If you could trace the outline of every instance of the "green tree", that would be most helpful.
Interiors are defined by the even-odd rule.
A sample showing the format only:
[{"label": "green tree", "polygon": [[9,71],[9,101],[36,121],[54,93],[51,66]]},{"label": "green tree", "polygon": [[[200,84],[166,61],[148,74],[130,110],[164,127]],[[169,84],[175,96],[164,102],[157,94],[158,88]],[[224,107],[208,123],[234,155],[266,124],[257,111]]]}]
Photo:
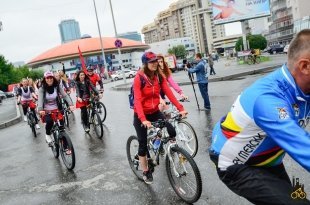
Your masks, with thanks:
[{"label": "green tree", "polygon": [[0,55],[0,89],[6,91],[7,89],[7,85],[14,80],[14,66],[11,64],[6,60],[5,60],[4,56]]},{"label": "green tree", "polygon": [[187,53],[184,45],[179,45],[168,49],[168,53],[171,54],[175,55],[177,57],[175,58],[180,58],[184,59]]},{"label": "green tree", "polygon": [[[262,50],[266,48],[267,46],[267,42],[266,38],[261,35],[250,35],[252,34],[248,35],[247,36],[246,38],[249,43],[250,49],[258,49]],[[241,51],[241,49],[243,46],[243,40],[241,36],[236,43],[235,46],[236,51]]]},{"label": "green tree", "polygon": [[38,79],[43,77],[43,71],[41,70],[30,71],[28,67],[27,66],[23,66],[18,68],[14,68],[14,66],[6,60],[5,60],[4,56],[0,55],[0,90],[6,91],[9,84],[17,83],[21,81],[22,78],[26,78],[28,77],[34,79]]}]

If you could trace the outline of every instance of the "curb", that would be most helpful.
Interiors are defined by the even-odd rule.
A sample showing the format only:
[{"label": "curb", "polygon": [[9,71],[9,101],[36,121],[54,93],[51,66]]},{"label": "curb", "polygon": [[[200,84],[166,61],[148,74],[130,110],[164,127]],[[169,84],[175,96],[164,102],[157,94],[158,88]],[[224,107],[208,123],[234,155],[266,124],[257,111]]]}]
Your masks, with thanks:
[{"label": "curb", "polygon": [[[280,65],[275,65],[263,68],[260,68],[252,70],[234,74],[228,75],[226,76],[213,78],[208,80],[208,82],[214,82],[230,80],[236,78],[248,75],[251,75],[273,70],[282,66],[284,64],[278,64]],[[129,91],[131,87],[131,83],[126,83],[128,84],[123,84],[112,87],[111,88],[112,90],[119,91]],[[182,86],[183,85],[189,85],[192,83],[189,81],[185,81],[187,82],[178,82],[178,85]],[[194,82],[194,84],[197,84],[197,82]]]},{"label": "curb", "polygon": [[1,124],[0,125],[0,129],[3,129],[16,124],[20,122],[22,120],[21,111],[21,107],[15,103],[17,116],[12,119],[9,120]]}]

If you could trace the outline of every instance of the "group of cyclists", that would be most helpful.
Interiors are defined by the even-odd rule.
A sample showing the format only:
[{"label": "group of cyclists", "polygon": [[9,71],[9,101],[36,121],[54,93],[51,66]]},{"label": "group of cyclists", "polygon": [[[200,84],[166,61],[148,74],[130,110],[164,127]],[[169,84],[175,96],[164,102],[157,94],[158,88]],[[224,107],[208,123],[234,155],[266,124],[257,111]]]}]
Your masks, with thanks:
[{"label": "group of cyclists", "polygon": [[[70,88],[68,84],[68,80],[66,75],[64,69],[56,72],[47,71],[45,72],[42,80],[37,84],[32,83],[33,81],[26,78],[22,79],[20,87],[17,92],[17,103],[22,105],[24,116],[24,121],[27,121],[27,114],[28,106],[34,114],[36,122],[35,128],[40,130],[39,121],[35,111],[37,110],[43,123],[46,123],[45,127],[46,135],[45,137],[49,147],[54,139],[51,136],[51,131],[53,124],[56,119],[59,119],[61,125],[64,125],[63,114],[63,110],[61,102],[62,97],[72,112],[76,107],[81,109],[82,122],[85,124],[85,132],[89,132],[88,116],[87,109],[91,95],[92,94],[98,96],[103,93],[103,84],[99,76],[94,72],[92,67],[88,67],[86,72],[82,71],[78,71],[76,78],[76,105],[75,107],[70,96]],[[97,81],[100,86],[99,92],[96,87]],[[45,115],[48,113],[52,115]]]},{"label": "group of cyclists", "polygon": [[[287,153],[309,172],[310,170],[310,152],[306,150],[310,147],[310,134],[303,129],[310,120],[310,29],[302,30],[292,41],[288,53],[288,63],[262,79],[256,82],[242,93],[234,103],[229,113],[225,116],[215,125],[212,136],[212,142],[209,154],[216,167],[219,177],[227,187],[237,194],[256,204],[290,204],[295,203],[290,196],[293,190],[290,181],[283,164],[283,156]],[[169,87],[169,85],[183,98],[188,98],[173,79],[170,71],[166,64],[162,55],[157,55],[152,52],[145,52],[142,56],[142,67],[134,79],[133,87],[134,95],[134,116],[133,125],[137,133],[139,145],[138,152],[139,161],[143,170],[143,178],[146,184],[151,184],[153,180],[152,172],[148,169],[147,156],[147,129],[152,126],[151,122],[166,118],[161,111],[166,109],[165,95],[184,118],[188,113],[178,101]],[[37,96],[32,87],[27,83],[27,79],[22,79],[22,85],[18,92],[18,102],[22,103],[23,107],[30,106],[32,112],[35,112],[35,107],[31,101],[38,98],[38,110],[41,117],[47,112],[59,110],[59,97],[64,98],[72,110],[74,109],[73,103],[66,92],[58,75],[48,71],[44,73],[44,77]],[[88,118],[86,109],[91,93],[98,95],[104,91],[101,80],[90,67],[87,73],[79,71],[76,77],[76,107],[81,109],[82,120],[86,127],[85,131],[89,132]],[[45,117],[46,127],[46,142],[51,143],[50,131],[52,119]],[[176,132],[173,126],[168,123],[167,130],[171,139],[175,138]],[[309,200],[304,200],[299,203],[309,204]],[[98,81],[100,85],[100,90],[95,89]],[[54,116],[62,120],[61,116]],[[24,109],[24,114],[28,110]]]}]

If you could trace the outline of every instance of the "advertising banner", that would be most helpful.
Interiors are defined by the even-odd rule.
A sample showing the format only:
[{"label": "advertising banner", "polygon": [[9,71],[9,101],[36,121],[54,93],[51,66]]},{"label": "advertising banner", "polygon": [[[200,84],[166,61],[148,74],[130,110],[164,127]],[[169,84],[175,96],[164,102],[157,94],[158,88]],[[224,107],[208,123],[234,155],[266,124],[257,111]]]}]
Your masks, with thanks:
[{"label": "advertising banner", "polygon": [[244,20],[248,19],[257,18],[270,15],[270,0],[211,0],[212,4],[213,16],[214,24],[221,24]]}]

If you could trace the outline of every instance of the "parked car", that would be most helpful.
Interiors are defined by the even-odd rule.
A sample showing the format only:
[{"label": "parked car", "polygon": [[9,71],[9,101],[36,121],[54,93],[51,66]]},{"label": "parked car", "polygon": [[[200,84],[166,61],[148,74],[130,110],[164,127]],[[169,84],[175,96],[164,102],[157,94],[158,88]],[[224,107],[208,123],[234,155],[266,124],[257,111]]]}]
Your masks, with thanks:
[{"label": "parked car", "polygon": [[7,98],[10,98],[15,96],[13,92],[4,92]]},{"label": "parked car", "polygon": [[0,99],[2,100],[7,98],[4,92],[0,90]]},{"label": "parked car", "polygon": [[267,52],[271,54],[282,53],[284,49],[284,46],[281,44],[278,44],[274,45],[269,46],[268,50],[267,48]]},{"label": "parked car", "polygon": [[286,55],[288,53],[289,45],[289,44],[285,46],[283,51]]},{"label": "parked car", "polygon": [[[112,80],[115,81],[121,79],[123,79],[123,74],[121,70],[116,71],[114,74],[111,75]],[[137,73],[137,71],[130,70],[126,69],[124,69],[126,79],[127,78],[133,78]]]}]

